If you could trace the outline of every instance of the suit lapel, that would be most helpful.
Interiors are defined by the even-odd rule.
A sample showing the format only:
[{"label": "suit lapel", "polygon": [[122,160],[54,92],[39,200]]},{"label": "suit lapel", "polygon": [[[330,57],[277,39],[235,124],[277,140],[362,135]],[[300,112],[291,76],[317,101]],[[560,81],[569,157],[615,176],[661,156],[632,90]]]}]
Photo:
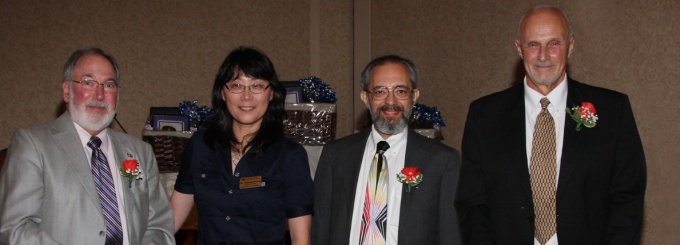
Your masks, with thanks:
[{"label": "suit lapel", "polygon": [[508,103],[508,108],[502,111],[507,113],[501,117],[505,123],[499,123],[499,126],[507,127],[503,130],[506,134],[507,139],[502,139],[498,142],[516,142],[506,145],[505,150],[501,155],[503,156],[499,161],[505,161],[502,158],[507,158],[507,162],[517,178],[518,183],[526,198],[532,199],[531,187],[526,149],[526,116],[524,100],[524,86],[516,86],[512,98]]},{"label": "suit lapel", "polygon": [[[571,177],[576,170],[578,166],[576,158],[582,150],[583,145],[580,141],[580,133],[575,131],[576,126],[576,122],[567,115],[565,118],[563,144],[557,192],[557,198],[560,198],[561,189],[566,188]],[[567,106],[571,107],[575,105],[580,105],[581,101],[583,101],[582,94],[580,91],[579,83],[569,79],[568,84]]]},{"label": "suit lapel", "polygon": [[119,170],[122,166],[122,161],[130,159],[137,159],[140,163],[140,169],[145,169],[141,165],[141,160],[134,149],[130,148],[131,143],[118,136],[118,132],[112,130],[108,130],[108,134],[111,142],[114,154],[115,160],[114,158],[116,169],[112,169],[112,174],[114,178],[120,178],[124,188],[122,189],[127,190],[125,193],[127,195],[130,188],[127,188],[127,179],[121,175]]},{"label": "suit lapel", "polygon": [[[426,167],[423,164],[423,159],[427,159],[427,153],[426,149],[423,149],[420,139],[417,137],[413,137],[418,133],[409,128],[406,145],[406,150],[404,162],[404,167],[416,167],[420,170],[422,170]],[[408,211],[418,207],[413,207],[412,198],[413,195],[406,194],[406,188],[402,186],[400,205],[400,220],[399,225],[400,229],[399,234],[402,234],[402,228],[409,228],[408,222],[401,222],[411,220],[409,216],[411,212]],[[394,176],[398,173],[391,173],[390,176]],[[409,232],[405,230],[403,233],[407,234]]]},{"label": "suit lapel", "polygon": [[[140,188],[136,184],[137,180],[132,182],[132,187],[129,187],[127,179],[120,174],[119,169],[121,168],[123,160],[134,159],[140,161],[139,169],[146,169],[141,164],[141,160],[134,150],[129,147],[131,143],[126,141],[117,135],[118,133],[111,130],[108,131],[108,136],[111,142],[115,158],[114,158],[116,169],[112,170],[113,178],[120,178],[122,191],[123,195],[122,199],[124,200],[122,208],[127,218],[128,217],[134,217],[139,213],[135,211],[136,204],[137,202],[132,199],[138,196],[132,191],[136,188]],[[133,234],[132,225],[135,225],[134,220],[127,219],[127,227],[123,227],[128,230],[128,234]],[[142,172],[143,175],[147,173]]]},{"label": "suit lapel", "polygon": [[[121,168],[123,160],[131,159],[135,159],[140,161],[140,156],[137,156],[133,150],[129,148],[130,143],[125,141],[121,138],[117,136],[117,133],[112,130],[108,130],[108,135],[111,142],[114,156],[115,165],[115,169],[112,170],[112,177],[120,179],[123,189],[124,197],[127,197],[130,193],[130,189],[132,189],[128,187],[127,179],[121,175],[119,169]],[[144,169],[143,168],[140,164],[140,168]],[[133,182],[133,188],[135,183]]]},{"label": "suit lapel", "polygon": [[65,156],[68,160],[67,164],[72,168],[75,175],[79,180],[88,196],[100,212],[101,208],[98,193],[94,184],[92,177],[90,164],[84,154],[84,149],[74,125],[68,112],[66,112],[55,121],[53,125],[54,133],[52,136],[54,140],[65,154]]},{"label": "suit lapel", "polygon": [[420,146],[419,139],[413,135],[418,133],[409,128],[407,139],[404,167],[410,167],[410,166],[422,168],[421,164],[422,160],[422,156],[426,153]]}]

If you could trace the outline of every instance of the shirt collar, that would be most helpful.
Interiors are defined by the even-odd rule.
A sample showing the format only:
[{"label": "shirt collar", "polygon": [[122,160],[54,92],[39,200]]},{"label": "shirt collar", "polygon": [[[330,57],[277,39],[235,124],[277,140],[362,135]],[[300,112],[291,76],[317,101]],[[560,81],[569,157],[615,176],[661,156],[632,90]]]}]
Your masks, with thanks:
[{"label": "shirt collar", "polygon": [[537,110],[541,111],[540,100],[546,96],[550,102],[548,109],[553,114],[566,107],[567,93],[568,89],[567,80],[568,80],[566,74],[564,79],[561,83],[545,96],[529,87],[525,76],[523,84],[525,93],[524,92],[526,111],[531,113]]},{"label": "shirt collar", "polygon": [[394,148],[400,145],[404,142],[405,142],[408,134],[408,127],[407,127],[400,133],[393,135],[392,135],[387,139],[383,139],[381,135],[379,133],[375,128],[374,126],[371,126],[371,132],[369,138],[369,143],[370,141],[369,147],[371,147],[370,152],[374,153],[377,148],[377,143],[381,141],[387,141],[387,142],[390,146],[391,147],[387,150],[389,151]]},{"label": "shirt collar", "polygon": [[[82,144],[86,149],[90,149],[87,145],[87,144],[92,136],[81,126],[75,122],[73,122]],[[107,149],[109,143],[108,134],[107,128],[104,128],[99,134],[95,135],[101,139],[102,143],[100,147],[102,149]]]}]

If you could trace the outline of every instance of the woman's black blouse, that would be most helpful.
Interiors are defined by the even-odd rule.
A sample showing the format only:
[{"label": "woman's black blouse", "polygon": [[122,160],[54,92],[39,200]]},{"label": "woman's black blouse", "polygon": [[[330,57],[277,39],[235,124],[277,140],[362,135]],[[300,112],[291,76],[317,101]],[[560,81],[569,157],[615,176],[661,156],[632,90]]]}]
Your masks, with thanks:
[{"label": "woman's black blouse", "polygon": [[314,191],[306,151],[301,145],[286,138],[282,137],[264,151],[262,155],[256,157],[250,150],[241,158],[233,175],[231,165],[231,150],[216,144],[217,153],[204,143],[205,131],[198,131],[192,136],[182,157],[180,169],[175,185],[175,191],[187,194],[193,194],[198,213],[198,238],[201,244],[283,244],[285,237],[285,226],[287,219],[312,214],[313,210]]}]

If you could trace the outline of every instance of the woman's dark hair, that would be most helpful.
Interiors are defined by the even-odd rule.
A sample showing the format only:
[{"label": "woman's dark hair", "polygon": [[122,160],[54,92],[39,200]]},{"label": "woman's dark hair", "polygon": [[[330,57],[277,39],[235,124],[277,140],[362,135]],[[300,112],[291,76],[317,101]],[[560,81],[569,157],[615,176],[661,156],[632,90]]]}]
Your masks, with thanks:
[{"label": "woman's dark hair", "polygon": [[262,52],[256,48],[252,47],[245,47],[241,46],[231,51],[227,56],[220,67],[215,79],[212,91],[212,105],[214,113],[209,122],[205,138],[205,142],[215,151],[215,143],[219,143],[225,147],[229,147],[240,143],[233,132],[233,116],[230,114],[222,97],[222,91],[226,83],[237,79],[241,73],[251,78],[265,80],[269,82],[269,87],[273,92],[273,97],[270,101],[262,120],[262,124],[249,143],[241,148],[244,150],[250,147],[256,155],[260,155],[263,151],[277,139],[283,135],[283,121],[286,116],[284,107],[285,89],[283,85],[279,82],[274,66],[270,59]]}]

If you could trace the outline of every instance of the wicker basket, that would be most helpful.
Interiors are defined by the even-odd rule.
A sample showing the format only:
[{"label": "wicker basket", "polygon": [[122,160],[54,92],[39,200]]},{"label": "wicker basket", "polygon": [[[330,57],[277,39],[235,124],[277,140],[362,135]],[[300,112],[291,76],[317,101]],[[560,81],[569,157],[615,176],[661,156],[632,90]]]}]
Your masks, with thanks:
[{"label": "wicker basket", "polygon": [[182,132],[168,131],[156,131],[144,130],[142,134],[142,139],[151,145],[154,151],[158,164],[159,172],[164,173],[175,172],[179,172],[181,156],[188,143],[188,141],[192,134],[192,132],[186,131]]},{"label": "wicker basket", "polygon": [[323,103],[300,103],[296,104],[285,104],[287,118],[284,122],[284,134],[291,139],[303,145],[324,145],[335,139],[337,117],[335,104]]}]

